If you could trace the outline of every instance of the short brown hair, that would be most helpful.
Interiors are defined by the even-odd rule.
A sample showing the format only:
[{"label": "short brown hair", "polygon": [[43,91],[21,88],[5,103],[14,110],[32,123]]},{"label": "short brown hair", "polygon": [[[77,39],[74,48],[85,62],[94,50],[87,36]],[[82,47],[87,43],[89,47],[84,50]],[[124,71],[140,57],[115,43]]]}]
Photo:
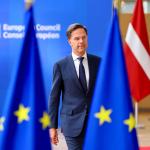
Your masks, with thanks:
[{"label": "short brown hair", "polygon": [[87,32],[85,33],[88,34],[87,29],[86,27],[78,23],[76,23],[69,25],[69,26],[66,32],[67,38],[70,39],[71,35],[71,33],[77,29],[81,28],[85,30],[83,31]]}]

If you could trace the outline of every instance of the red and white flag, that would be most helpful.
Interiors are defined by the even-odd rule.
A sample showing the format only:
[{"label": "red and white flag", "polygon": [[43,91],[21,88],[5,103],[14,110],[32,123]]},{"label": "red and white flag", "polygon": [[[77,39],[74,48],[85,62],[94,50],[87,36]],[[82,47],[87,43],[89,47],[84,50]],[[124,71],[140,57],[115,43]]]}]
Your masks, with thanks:
[{"label": "red and white flag", "polygon": [[150,94],[150,52],[148,40],[148,36],[146,26],[145,18],[143,9],[143,5],[142,0],[137,0],[133,15],[128,27],[127,34],[125,40],[124,49],[126,62],[128,74],[129,81],[130,85],[131,93],[135,100],[138,102],[144,98],[146,96]]}]

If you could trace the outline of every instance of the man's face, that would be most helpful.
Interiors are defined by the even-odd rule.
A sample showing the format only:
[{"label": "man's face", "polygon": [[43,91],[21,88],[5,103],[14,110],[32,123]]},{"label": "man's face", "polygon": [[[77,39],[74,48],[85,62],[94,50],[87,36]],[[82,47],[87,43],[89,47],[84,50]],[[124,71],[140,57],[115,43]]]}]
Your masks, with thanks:
[{"label": "man's face", "polygon": [[73,51],[76,55],[80,56],[84,55],[85,52],[87,47],[88,47],[87,36],[87,35],[84,29],[80,28],[79,28],[75,30],[71,33],[71,36],[69,40],[68,39],[70,46],[71,46]]}]

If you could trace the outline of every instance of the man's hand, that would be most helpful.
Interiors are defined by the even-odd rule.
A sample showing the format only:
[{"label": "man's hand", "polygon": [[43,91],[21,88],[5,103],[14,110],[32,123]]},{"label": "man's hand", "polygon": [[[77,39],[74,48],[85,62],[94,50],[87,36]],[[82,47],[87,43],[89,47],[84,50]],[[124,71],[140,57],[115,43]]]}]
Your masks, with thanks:
[{"label": "man's hand", "polygon": [[50,131],[49,132],[51,141],[52,144],[57,145],[59,141],[58,138],[58,134],[57,129],[53,128],[52,128],[48,130]]}]

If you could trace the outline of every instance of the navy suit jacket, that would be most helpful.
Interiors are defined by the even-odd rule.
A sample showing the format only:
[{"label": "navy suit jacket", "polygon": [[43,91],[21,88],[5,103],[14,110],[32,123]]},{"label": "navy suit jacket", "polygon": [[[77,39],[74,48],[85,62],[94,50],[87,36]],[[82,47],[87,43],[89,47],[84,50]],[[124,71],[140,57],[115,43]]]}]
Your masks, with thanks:
[{"label": "navy suit jacket", "polygon": [[58,113],[60,98],[61,93],[62,95],[62,107],[60,112],[61,120],[61,127],[63,132],[65,136],[75,137],[79,135],[81,132],[83,128],[85,119],[89,111],[93,93],[95,83],[100,61],[100,58],[96,56],[89,54],[87,54],[88,63],[89,67],[89,86],[87,92],[85,93],[79,81],[74,64],[74,63],[73,59],[71,55],[63,59],[56,63],[55,64],[53,70],[53,80],[52,87],[50,95],[49,104],[49,113],[51,121],[51,123],[50,127],[53,128],[57,128],[58,126]]}]

